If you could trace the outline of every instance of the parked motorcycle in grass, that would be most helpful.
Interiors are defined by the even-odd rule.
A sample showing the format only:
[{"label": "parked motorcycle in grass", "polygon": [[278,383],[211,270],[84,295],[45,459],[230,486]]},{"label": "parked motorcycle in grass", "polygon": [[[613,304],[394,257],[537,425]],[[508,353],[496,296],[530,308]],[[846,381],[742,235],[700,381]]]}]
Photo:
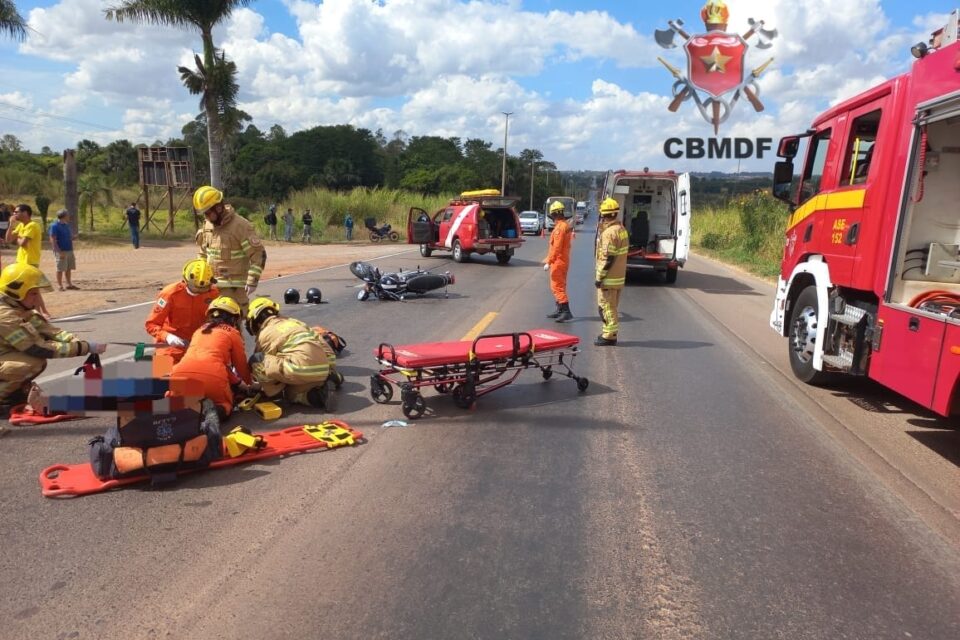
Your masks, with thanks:
[{"label": "parked motorcycle in grass", "polygon": [[393,242],[398,242],[400,238],[399,232],[393,231],[390,224],[385,224],[380,227],[376,227],[376,220],[373,218],[365,218],[365,226],[370,233],[370,240],[375,243],[380,242],[382,239],[387,238]]},{"label": "parked motorcycle in grass", "polygon": [[433,273],[419,269],[408,271],[400,271],[389,273],[381,273],[379,269],[368,263],[358,261],[350,264],[349,269],[358,278],[365,282],[357,296],[358,300],[365,301],[372,295],[381,300],[402,300],[411,295],[420,295],[443,288],[444,296],[448,297],[447,287],[455,283],[455,276],[448,271],[442,274]]}]

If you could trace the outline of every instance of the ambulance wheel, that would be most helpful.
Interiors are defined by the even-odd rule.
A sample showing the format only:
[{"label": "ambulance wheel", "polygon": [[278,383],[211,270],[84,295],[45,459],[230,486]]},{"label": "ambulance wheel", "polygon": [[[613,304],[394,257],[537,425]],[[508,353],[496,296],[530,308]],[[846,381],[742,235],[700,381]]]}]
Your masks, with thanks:
[{"label": "ambulance wheel", "polygon": [[372,375],[370,393],[373,400],[380,404],[385,404],[391,401],[393,397],[393,390],[392,385],[383,381],[377,375]]},{"label": "ambulance wheel", "polygon": [[421,256],[428,258],[432,255],[433,250],[429,246],[425,244],[420,244],[420,252]]},{"label": "ambulance wheel", "polygon": [[577,379],[577,387],[580,392],[584,391],[588,388],[589,384],[589,380],[585,377],[581,377]]},{"label": "ambulance wheel", "polygon": [[678,268],[669,268],[665,273],[665,284],[673,284],[676,282],[678,274]]},{"label": "ambulance wheel", "polygon": [[548,380],[552,377],[553,373],[552,368],[548,366],[541,371],[544,380]]},{"label": "ambulance wheel", "polygon": [[373,232],[370,233],[370,238],[371,242],[378,243],[380,242],[381,238],[380,234]]},{"label": "ambulance wheel", "polygon": [[512,256],[506,252],[497,252],[496,257],[498,264],[508,264]]},{"label": "ambulance wheel", "polygon": [[417,392],[414,396],[402,405],[402,413],[409,419],[417,419],[423,416],[426,409],[426,405],[423,396]]},{"label": "ambulance wheel", "polygon": [[462,409],[468,409],[472,407],[476,400],[475,392],[469,392],[465,390],[464,385],[458,385],[454,388],[452,396],[454,403],[456,406]]},{"label": "ambulance wheel", "polygon": [[815,285],[810,285],[803,290],[794,303],[790,320],[788,339],[789,359],[793,373],[799,380],[812,385],[820,384],[826,381],[827,376],[824,372],[816,370],[813,364],[819,318],[819,311],[817,291]]},{"label": "ambulance wheel", "polygon": [[395,231],[391,231],[388,235],[389,240],[393,242],[398,242],[400,238],[399,233]]},{"label": "ambulance wheel", "polygon": [[453,244],[452,250],[452,254],[454,261],[458,263],[464,263],[467,259],[467,255],[462,248],[462,246],[459,240],[455,240]]}]

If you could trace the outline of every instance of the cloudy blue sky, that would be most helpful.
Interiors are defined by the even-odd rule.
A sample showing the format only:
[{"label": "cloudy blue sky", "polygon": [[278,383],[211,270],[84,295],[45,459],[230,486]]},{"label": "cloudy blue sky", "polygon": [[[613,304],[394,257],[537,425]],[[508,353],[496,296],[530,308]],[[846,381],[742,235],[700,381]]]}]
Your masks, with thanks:
[{"label": "cloudy blue sky", "polygon": [[[215,33],[215,40],[239,66],[242,107],[262,130],[278,122],[289,132],[317,125],[347,123],[392,134],[476,137],[503,144],[504,111],[511,111],[509,149],[538,148],[562,169],[663,168],[706,170],[735,170],[737,161],[666,160],[661,147],[665,137],[708,137],[712,130],[688,100],[675,115],[667,111],[673,79],[655,58],[661,54],[680,68],[686,66],[682,48],[666,51],[655,44],[652,31],[679,17],[692,32],[704,31],[698,14],[703,1],[461,0],[255,0]],[[57,151],[86,137],[105,143],[123,136],[136,144],[174,136],[197,113],[197,100],[180,85],[175,66],[188,63],[201,43],[194,32],[105,21],[102,11],[112,0],[14,0],[33,30],[25,43],[0,40],[0,133],[14,133],[33,151],[47,145]],[[750,17],[780,31],[771,49],[748,51],[747,67],[776,58],[759,83],[766,110],[759,114],[742,101],[720,131],[720,136],[773,137],[805,129],[812,117],[826,107],[909,67],[909,45],[926,38],[959,3],[955,0],[729,0],[731,31],[745,32]],[[770,170],[772,159],[744,163],[744,169]]]}]

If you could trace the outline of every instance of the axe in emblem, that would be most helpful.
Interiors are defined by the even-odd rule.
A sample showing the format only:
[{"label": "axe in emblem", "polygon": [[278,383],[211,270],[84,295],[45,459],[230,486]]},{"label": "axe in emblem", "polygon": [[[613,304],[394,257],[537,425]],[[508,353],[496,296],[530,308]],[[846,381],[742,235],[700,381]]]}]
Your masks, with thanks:
[{"label": "axe in emblem", "polygon": [[[674,85],[674,98],[668,107],[669,112],[676,112],[682,102],[690,96],[691,90],[689,82],[682,74],[680,70],[670,64],[659,56],[656,59],[663,64],[668,70],[675,77],[677,81]],[[683,87],[678,91],[676,90],[678,85]]]},{"label": "axe in emblem", "polygon": [[749,81],[743,85],[743,90],[746,97],[757,112],[764,111],[764,105],[759,99],[757,92],[755,81],[775,59],[772,57],[751,72]]},{"label": "axe in emblem", "polygon": [[690,36],[682,27],[684,23],[680,18],[675,21],[668,21],[669,29],[665,30],[656,29],[654,34],[656,42],[663,48],[676,48],[674,41],[676,35],[680,35],[685,41],[689,40]]},{"label": "axe in emblem", "polygon": [[745,42],[756,33],[758,40],[756,47],[759,49],[766,49],[772,46],[771,41],[778,36],[778,31],[775,29],[764,29],[764,20],[755,20],[749,17],[748,22],[750,28],[742,37]]}]

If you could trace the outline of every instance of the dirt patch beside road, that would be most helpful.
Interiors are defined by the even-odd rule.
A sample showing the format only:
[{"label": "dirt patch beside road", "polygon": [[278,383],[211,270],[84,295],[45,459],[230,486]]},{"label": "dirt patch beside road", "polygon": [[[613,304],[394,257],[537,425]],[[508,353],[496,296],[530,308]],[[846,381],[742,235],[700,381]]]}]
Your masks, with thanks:
[{"label": "dirt patch beside road", "polygon": [[[56,291],[56,271],[52,252],[44,249],[40,267],[54,285],[55,291],[45,293],[46,305],[54,317],[63,317],[110,307],[116,307],[150,301],[159,289],[181,277],[182,268],[186,261],[197,255],[197,248],[192,240],[176,241],[148,240],[139,250],[126,243],[114,245],[76,243],[75,250],[77,269],[73,275],[73,282],[80,290]],[[401,243],[391,243],[374,245],[357,243],[343,244],[308,245],[270,241],[265,244],[268,256],[263,278],[267,279],[403,251],[411,246]],[[12,252],[7,247],[3,252],[3,265],[13,262]]]}]

